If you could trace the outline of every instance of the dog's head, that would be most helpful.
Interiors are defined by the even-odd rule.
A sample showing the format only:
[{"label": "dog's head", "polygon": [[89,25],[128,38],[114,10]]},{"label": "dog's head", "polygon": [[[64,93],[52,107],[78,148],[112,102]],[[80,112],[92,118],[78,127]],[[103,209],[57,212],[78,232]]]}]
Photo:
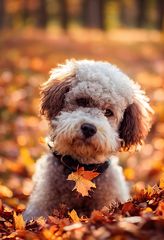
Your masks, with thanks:
[{"label": "dog's head", "polygon": [[142,143],[142,141],[146,136],[150,128],[150,118],[152,110],[148,103],[148,99],[138,85],[131,80],[116,67],[106,62],[86,60],[77,61],[71,60],[53,70],[49,79],[43,86],[41,92],[42,96],[41,103],[41,114],[45,115],[49,121],[51,126],[51,136],[53,143],[53,149],[63,155],[70,155],[85,164],[96,163],[102,163],[111,155],[115,152],[121,149],[128,150],[132,147]]}]

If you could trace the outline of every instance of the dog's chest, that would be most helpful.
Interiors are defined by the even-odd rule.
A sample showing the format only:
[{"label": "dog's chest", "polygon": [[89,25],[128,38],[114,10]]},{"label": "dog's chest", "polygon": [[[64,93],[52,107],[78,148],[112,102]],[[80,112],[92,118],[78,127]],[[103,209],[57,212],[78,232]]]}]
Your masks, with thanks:
[{"label": "dog's chest", "polygon": [[102,184],[104,176],[104,173],[97,177],[94,181],[96,184],[97,189],[95,189],[89,192],[89,196],[82,197],[82,195],[75,190],[73,190],[75,183],[74,181],[70,181],[67,179],[70,172],[66,170],[64,166],[56,159],[54,158],[55,159],[51,159],[51,172],[49,172],[49,185],[51,186],[53,194],[54,194],[54,201],[57,203],[54,205],[62,203],[67,205],[68,207],[73,208],[83,208],[83,206],[86,206],[86,201],[88,204],[87,203],[88,207],[91,203],[93,206],[93,200],[97,194],[96,192],[104,186]]}]

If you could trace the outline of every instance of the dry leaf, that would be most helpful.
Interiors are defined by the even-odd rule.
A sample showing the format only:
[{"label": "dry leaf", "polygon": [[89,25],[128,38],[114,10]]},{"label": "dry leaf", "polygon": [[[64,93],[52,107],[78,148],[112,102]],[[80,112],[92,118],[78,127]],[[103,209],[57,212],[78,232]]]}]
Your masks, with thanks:
[{"label": "dry leaf", "polygon": [[153,187],[152,187],[149,185],[148,185],[146,190],[149,196],[151,196],[154,192]]},{"label": "dry leaf", "polygon": [[0,197],[6,197],[11,198],[13,196],[13,192],[6,186],[0,184]]},{"label": "dry leaf", "polygon": [[160,201],[156,211],[157,215],[163,216],[164,218],[164,200],[161,201],[161,203]]},{"label": "dry leaf", "polygon": [[153,211],[150,207],[147,207],[146,209],[141,212],[147,213],[149,212],[153,212]]},{"label": "dry leaf", "polygon": [[22,214],[18,214],[18,216],[15,211],[13,215],[14,219],[15,229],[18,230],[24,230],[25,228],[25,222],[23,218]]},{"label": "dry leaf", "polygon": [[1,213],[3,209],[2,200],[0,198],[0,213]]},{"label": "dry leaf", "polygon": [[126,168],[124,171],[124,174],[127,180],[133,180],[135,177],[135,173],[134,169],[130,168]]},{"label": "dry leaf", "polygon": [[163,173],[160,179],[160,182],[159,187],[162,189],[164,189],[164,175]]},{"label": "dry leaf", "polygon": [[75,189],[84,196],[88,196],[91,189],[92,188],[96,188],[96,185],[92,182],[90,181],[99,175],[99,173],[91,171],[85,171],[83,166],[77,170],[77,171],[70,174],[69,175],[67,179],[68,180],[76,181],[75,182],[75,188],[74,186],[73,190]]},{"label": "dry leaf", "polygon": [[39,137],[39,143],[44,144],[46,144],[45,138],[43,137]]},{"label": "dry leaf", "polygon": [[77,213],[74,209],[70,212],[68,212],[68,214],[74,223],[80,222],[80,218],[78,217]]}]

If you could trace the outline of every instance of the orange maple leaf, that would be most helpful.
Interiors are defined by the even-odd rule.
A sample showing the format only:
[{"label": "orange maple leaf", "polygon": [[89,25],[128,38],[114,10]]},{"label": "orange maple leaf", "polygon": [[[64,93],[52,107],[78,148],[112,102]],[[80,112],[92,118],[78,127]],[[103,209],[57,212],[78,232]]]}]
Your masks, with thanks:
[{"label": "orange maple leaf", "polygon": [[96,188],[96,184],[90,181],[99,175],[99,173],[92,171],[86,171],[85,172],[84,167],[80,167],[82,168],[77,169],[77,171],[70,174],[68,176],[67,180],[75,181],[75,185],[72,191],[76,189],[82,196],[88,196],[91,189],[92,188]]}]

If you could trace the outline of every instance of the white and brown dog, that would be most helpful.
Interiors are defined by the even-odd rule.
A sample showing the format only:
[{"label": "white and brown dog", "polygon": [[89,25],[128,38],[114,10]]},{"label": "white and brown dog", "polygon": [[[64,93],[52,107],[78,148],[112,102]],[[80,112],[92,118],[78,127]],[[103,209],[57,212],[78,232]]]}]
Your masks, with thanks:
[{"label": "white and brown dog", "polygon": [[[124,203],[129,197],[129,191],[122,172],[122,168],[118,164],[118,160],[115,154],[120,150],[128,150],[132,147],[142,143],[150,128],[150,117],[152,110],[148,103],[148,99],[138,85],[130,79],[116,67],[106,62],[99,61],[85,60],[77,61],[71,60],[53,70],[49,79],[43,86],[42,91],[41,113],[47,117],[50,127],[50,135],[48,139],[48,143],[52,152],[44,156],[37,162],[36,172],[34,176],[34,189],[29,201],[27,208],[24,214],[25,219],[28,220],[41,216],[47,216],[62,203],[67,205],[69,209],[73,209],[83,212],[88,213],[94,209],[100,209],[105,206],[109,206],[111,202],[117,200]],[[96,188],[90,197],[80,197],[76,192],[72,192],[72,182],[68,181],[67,177],[70,172],[75,171],[79,166],[83,166],[85,170],[97,170],[100,174],[95,180]]]}]

